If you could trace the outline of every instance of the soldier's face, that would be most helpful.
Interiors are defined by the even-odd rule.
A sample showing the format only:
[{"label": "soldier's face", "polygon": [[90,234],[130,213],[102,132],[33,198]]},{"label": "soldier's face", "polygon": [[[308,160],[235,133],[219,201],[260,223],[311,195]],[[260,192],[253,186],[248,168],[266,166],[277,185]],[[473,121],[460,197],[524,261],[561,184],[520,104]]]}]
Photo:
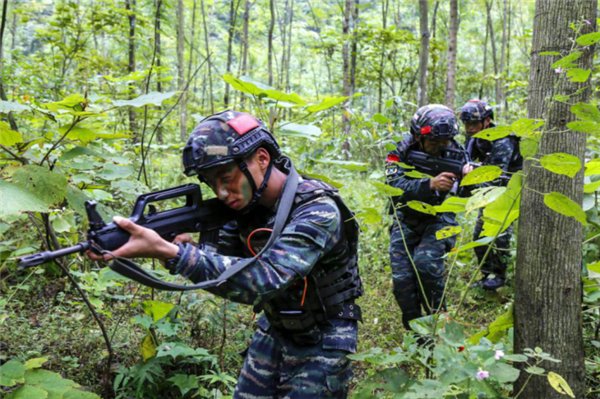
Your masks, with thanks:
[{"label": "soldier's face", "polygon": [[467,135],[472,136],[476,134],[482,130],[489,127],[490,122],[490,118],[489,117],[484,120],[470,121],[466,121],[464,122],[465,128]]},{"label": "soldier's face", "polygon": [[439,156],[443,150],[447,148],[449,144],[450,140],[448,139],[438,139],[434,140],[430,139],[425,139],[422,143],[424,151],[429,154],[435,156]]},{"label": "soldier's face", "polygon": [[236,210],[240,210],[249,204],[252,197],[252,188],[246,176],[240,169],[236,162],[230,163],[212,168],[202,173],[204,179],[216,195],[218,199],[225,203],[230,208]]}]

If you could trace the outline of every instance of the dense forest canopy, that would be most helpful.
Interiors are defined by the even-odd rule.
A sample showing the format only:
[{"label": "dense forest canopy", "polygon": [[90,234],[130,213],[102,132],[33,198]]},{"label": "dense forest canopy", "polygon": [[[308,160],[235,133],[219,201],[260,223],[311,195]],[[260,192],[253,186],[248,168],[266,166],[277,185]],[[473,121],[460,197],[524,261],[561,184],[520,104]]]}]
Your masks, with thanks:
[{"label": "dense forest canopy", "polygon": [[[179,294],[141,287],[77,253],[30,270],[16,267],[19,256],[71,246],[85,240],[89,226],[83,201],[95,199],[106,222],[114,215],[129,215],[137,195],[193,181],[181,174],[181,151],[193,127],[206,116],[229,108],[252,113],[266,123],[301,173],[322,179],[338,188],[361,224],[360,264],[365,293],[359,302],[364,310],[351,390],[354,397],[525,397],[530,387],[549,386],[554,395],[597,397],[599,391],[600,223],[598,216],[600,112],[597,107],[596,12],[596,1],[538,0],[376,0],[315,1],[311,0],[1,0],[0,31],[0,337],[0,389],[10,397],[47,397],[48,392],[66,397],[225,397],[232,394],[242,361],[240,356],[252,334],[254,317],[250,309],[201,291]],[[467,198],[452,197],[439,207],[411,204],[423,213],[456,212],[460,226],[440,233],[458,238],[453,250],[445,256],[447,313],[420,318],[411,332],[404,329],[393,297],[389,254],[389,198],[401,194],[385,182],[385,157],[409,130],[410,118],[422,104],[445,104],[459,115],[462,104],[475,97],[486,101],[493,109],[497,126],[483,138],[517,137],[527,165],[522,173],[511,174],[507,186],[482,189]],[[581,350],[577,353],[562,350],[541,333],[530,338],[513,316],[535,299],[521,299],[543,275],[516,274],[531,264],[545,264],[557,282],[542,289],[564,293],[564,310],[582,269],[583,305],[578,328],[564,327],[584,341],[568,344]],[[470,288],[480,268],[472,248],[492,242],[512,224],[516,231],[510,247],[509,284],[493,294]],[[560,221],[534,233],[518,217],[535,214],[539,222]],[[478,211],[485,216],[483,241],[473,241],[472,235]],[[518,255],[545,252],[572,254],[558,261]],[[480,170],[471,177],[470,184],[482,184],[497,178]],[[540,237],[553,237],[558,244],[529,251]],[[144,262],[163,279],[174,279],[157,262]],[[540,39],[544,26],[557,29],[549,44]],[[437,346],[422,345],[419,335],[431,335]],[[556,11],[554,22],[533,23]],[[551,74],[536,80],[532,70]],[[208,187],[202,186],[205,197],[213,196]],[[465,143],[464,126],[457,140]],[[581,307],[580,293],[572,306]],[[566,11],[581,12],[575,19]],[[556,311],[559,322],[566,312]]]}]

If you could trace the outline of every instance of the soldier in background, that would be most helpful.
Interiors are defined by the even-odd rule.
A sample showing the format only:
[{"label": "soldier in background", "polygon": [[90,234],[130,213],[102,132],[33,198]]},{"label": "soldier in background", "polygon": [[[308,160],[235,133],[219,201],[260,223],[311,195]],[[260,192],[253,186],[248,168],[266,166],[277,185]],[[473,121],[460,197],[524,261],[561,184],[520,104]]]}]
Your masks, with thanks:
[{"label": "soldier in background", "polygon": [[[253,305],[255,312],[264,312],[248,349],[233,398],[346,398],[352,373],[347,354],[356,352],[357,342],[357,323],[361,318],[360,308],[353,301],[363,293],[357,263],[358,227],[350,211],[333,188],[321,181],[299,177],[288,158],[282,155],[275,139],[262,122],[249,114],[232,111],[225,111],[206,118],[194,129],[183,152],[184,173],[189,176],[196,175],[214,191],[217,197],[231,210],[234,220],[223,228],[215,242],[197,246],[190,243],[189,236],[179,236],[175,243],[166,242],[155,232],[135,224],[128,219],[118,218],[114,221],[132,235],[129,242],[106,257],[153,257],[163,260],[169,269],[196,282],[212,280],[241,261],[251,258],[247,266],[218,286],[208,289],[213,293],[239,303]],[[293,183],[291,211],[286,215],[281,233],[270,244],[267,239],[278,220],[277,207]]]},{"label": "soldier in background", "polygon": [[431,215],[414,210],[407,206],[408,201],[414,200],[434,205],[440,205],[458,182],[459,176],[449,172],[443,172],[433,177],[411,177],[409,171],[402,164],[411,165],[408,155],[412,151],[420,151],[436,157],[456,159],[464,163],[463,173],[470,166],[466,164],[467,158],[463,148],[453,139],[458,133],[458,127],[454,112],[444,105],[433,104],[418,108],[411,121],[410,128],[411,135],[397,145],[396,149],[388,154],[386,161],[386,179],[388,184],[403,190],[403,195],[392,198],[392,212],[394,216],[390,232],[390,256],[392,271],[394,295],[401,309],[404,328],[410,329],[409,321],[421,317],[424,313],[429,314],[444,310],[443,294],[445,285],[444,266],[444,255],[454,246],[455,240],[453,236],[441,239],[436,239],[436,232],[445,227],[457,225],[454,213],[439,213]]},{"label": "soldier in background", "polygon": [[[466,148],[471,160],[479,162],[483,165],[494,165],[499,167],[505,172],[504,177],[486,185],[505,185],[508,181],[506,173],[513,173],[522,169],[523,160],[519,150],[519,142],[517,137],[512,135],[492,141],[472,136],[485,129],[495,127],[493,110],[486,102],[476,99],[471,99],[461,108],[460,118],[464,124],[467,138]],[[486,246],[479,246],[474,248],[483,276],[475,285],[487,290],[495,290],[503,286],[506,280],[506,269],[510,258],[509,251],[512,227],[510,227],[501,234],[495,240],[492,247]],[[480,239],[483,226],[483,213],[480,209],[474,230],[473,240]]]}]

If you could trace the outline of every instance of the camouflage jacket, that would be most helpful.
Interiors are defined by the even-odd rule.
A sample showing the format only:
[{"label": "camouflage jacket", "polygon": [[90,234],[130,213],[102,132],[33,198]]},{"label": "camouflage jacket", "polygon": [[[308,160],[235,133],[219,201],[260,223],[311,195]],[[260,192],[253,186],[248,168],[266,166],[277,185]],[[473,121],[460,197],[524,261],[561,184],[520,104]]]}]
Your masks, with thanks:
[{"label": "camouflage jacket", "polygon": [[[409,202],[414,200],[427,203],[431,205],[440,205],[445,199],[449,193],[430,190],[430,177],[412,177],[406,174],[413,169],[408,170],[402,167],[398,162],[410,165],[406,155],[413,150],[420,151],[418,143],[414,141],[412,137],[408,137],[398,144],[396,150],[390,152],[387,157],[386,162],[386,182],[391,186],[402,189],[404,191],[403,195],[392,197],[390,212],[395,211],[397,218],[407,223],[416,224],[424,222],[431,223],[437,222],[450,223],[454,223],[455,217],[454,213],[439,213],[435,215],[429,215],[412,209],[405,205]],[[454,155],[461,157],[466,162],[464,150],[460,144],[453,140],[449,144],[448,149],[456,152]]]},{"label": "camouflage jacket", "polygon": [[[304,278],[318,272],[323,273],[323,266],[348,261],[342,254],[345,240],[344,225],[339,207],[331,196],[317,193],[307,196],[302,193],[309,191],[313,194],[315,185],[325,185],[319,181],[301,178],[294,204],[288,218],[288,222],[272,245],[255,260],[220,286],[208,290],[213,293],[239,303],[255,305],[255,310],[262,310],[263,303],[280,301],[284,302],[297,297],[300,303]],[[187,244],[177,266],[178,273],[196,282],[214,279],[239,259],[251,257],[261,249],[269,238],[269,232],[256,229],[270,228],[274,225],[276,206],[272,209],[256,209],[247,216],[226,225],[220,232],[216,248],[205,246],[198,247]],[[328,327],[322,333],[324,344],[339,349],[356,351],[357,320],[329,320]],[[259,321],[261,328],[268,330],[270,323],[264,315]],[[360,295],[361,288],[359,279],[356,296]],[[352,258],[356,261],[356,247]],[[340,328],[347,333],[340,335]]]}]

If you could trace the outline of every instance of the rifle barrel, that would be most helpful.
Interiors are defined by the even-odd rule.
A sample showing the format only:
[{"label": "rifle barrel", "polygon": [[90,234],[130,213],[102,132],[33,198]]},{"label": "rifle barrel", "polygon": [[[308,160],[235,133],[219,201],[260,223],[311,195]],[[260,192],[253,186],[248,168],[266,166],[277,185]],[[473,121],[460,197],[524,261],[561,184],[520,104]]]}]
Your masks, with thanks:
[{"label": "rifle barrel", "polygon": [[78,252],[82,252],[90,248],[90,243],[86,241],[73,246],[59,249],[55,251],[46,251],[26,256],[20,258],[18,264],[19,268],[23,269],[39,265],[50,261],[63,256]]}]

